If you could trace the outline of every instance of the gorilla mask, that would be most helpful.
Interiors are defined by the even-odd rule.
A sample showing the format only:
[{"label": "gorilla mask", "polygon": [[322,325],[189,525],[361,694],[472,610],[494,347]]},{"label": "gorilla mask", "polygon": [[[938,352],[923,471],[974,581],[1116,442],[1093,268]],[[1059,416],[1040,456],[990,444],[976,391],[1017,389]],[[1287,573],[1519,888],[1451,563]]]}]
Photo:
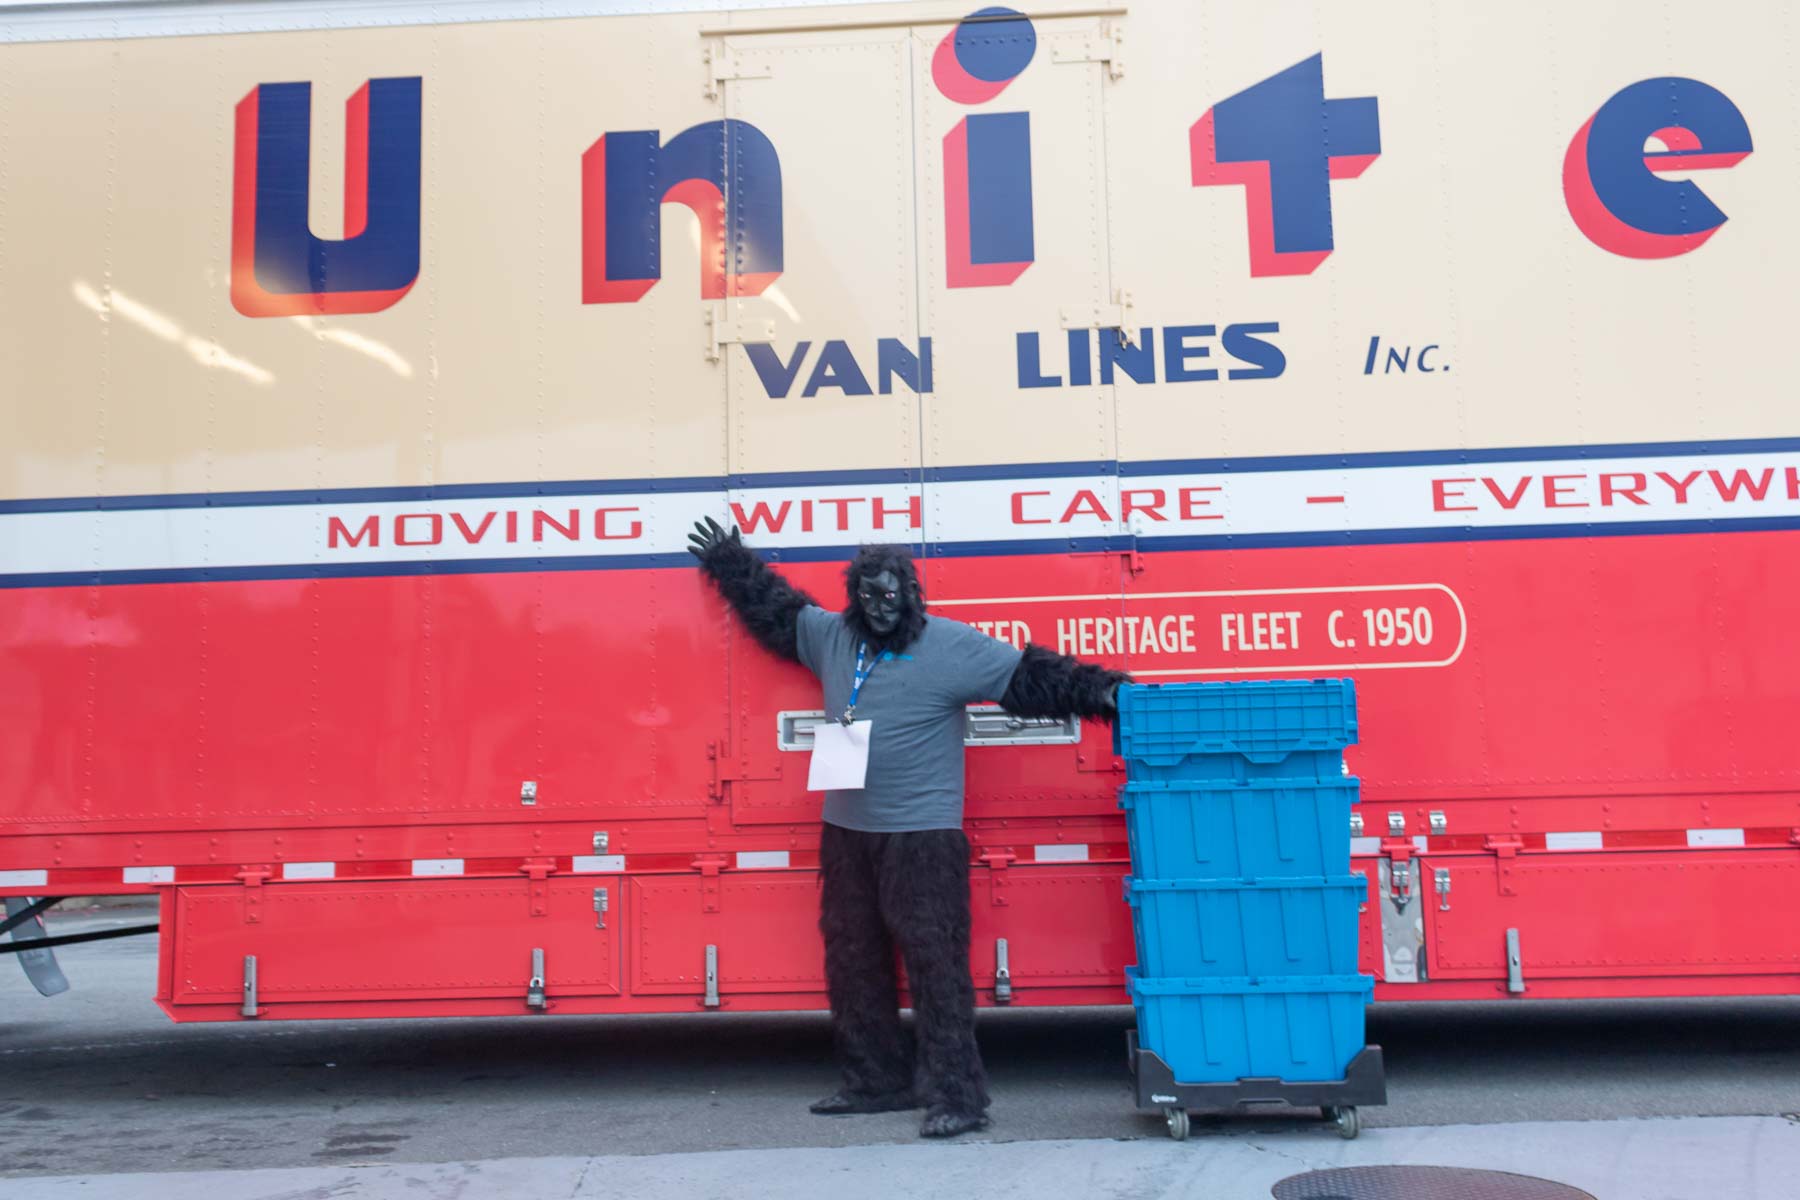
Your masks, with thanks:
[{"label": "gorilla mask", "polygon": [[898,651],[917,639],[925,624],[924,599],[911,555],[905,548],[894,546],[864,546],[846,569],[847,606],[842,617],[851,631],[877,649]]}]

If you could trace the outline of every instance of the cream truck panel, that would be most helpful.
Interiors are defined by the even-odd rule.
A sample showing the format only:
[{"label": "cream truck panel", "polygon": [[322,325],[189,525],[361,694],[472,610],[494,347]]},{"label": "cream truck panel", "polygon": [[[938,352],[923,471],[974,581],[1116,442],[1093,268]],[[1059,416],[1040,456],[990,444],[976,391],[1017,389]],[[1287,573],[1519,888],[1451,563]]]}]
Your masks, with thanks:
[{"label": "cream truck panel", "polygon": [[904,27],[823,32],[751,34],[707,38],[741,75],[722,85],[725,115],[765,130],[809,130],[807,138],[782,138],[780,152],[785,270],[762,294],[728,300],[723,307],[739,335],[765,344],[729,348],[732,406],[729,457],[731,473],[917,467],[919,460],[919,394],[897,367],[907,355],[921,360],[912,206],[909,50]]}]

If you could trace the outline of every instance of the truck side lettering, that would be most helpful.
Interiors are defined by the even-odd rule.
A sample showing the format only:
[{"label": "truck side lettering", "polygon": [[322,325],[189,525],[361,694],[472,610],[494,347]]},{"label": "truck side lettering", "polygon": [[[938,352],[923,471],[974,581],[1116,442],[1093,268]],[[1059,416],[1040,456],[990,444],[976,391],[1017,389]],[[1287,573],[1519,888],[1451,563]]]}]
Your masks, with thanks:
[{"label": "truck side lettering", "polygon": [[[1564,199],[1579,231],[1600,248],[1624,257],[1650,259],[1680,256],[1700,247],[1728,220],[1694,181],[1658,179],[1658,173],[1731,168],[1754,148],[1744,115],[1721,91],[1697,80],[1673,76],[1640,80],[1613,94],[1578,130],[1566,151],[1563,169]],[[1653,137],[1663,145],[1662,150],[1648,151],[1645,142]]]},{"label": "truck side lettering", "polygon": [[748,514],[736,500],[730,504],[736,523],[747,533],[753,533],[765,528],[772,532],[780,532],[786,520],[792,505],[792,501],[782,500],[776,510],[771,510],[767,502],[756,500]]},{"label": "truck side lettering", "polygon": [[[438,545],[443,541],[443,520],[440,513],[409,513],[396,516],[394,520],[394,544],[400,546]],[[416,522],[424,522],[424,531],[422,537]],[[409,530],[409,522],[416,523]]]},{"label": "truck side lettering", "polygon": [[[967,115],[943,137],[946,281],[949,288],[1008,286],[1035,261],[1029,112],[999,112]],[[1033,23],[1015,9],[996,7],[983,9],[953,27],[939,43],[932,60],[932,80],[939,92],[956,104],[973,105],[995,99],[1033,61],[1036,45]]]},{"label": "truck side lettering", "polygon": [[472,531],[461,513],[453,511],[450,515],[452,523],[462,535],[467,544],[479,544],[494,520],[496,513],[490,510],[482,516],[480,523]]},{"label": "truck side lettering", "polygon": [[333,516],[328,519],[327,539],[329,548],[337,548],[340,544],[340,540],[353,547],[362,545],[366,538],[371,548],[380,546],[379,519],[373,516],[366,518],[353,535],[340,518]]},{"label": "truck side lettering", "polygon": [[806,340],[798,341],[789,359],[784,362],[772,346],[766,343],[747,343],[743,347],[766,395],[772,398],[785,398],[796,380],[802,363],[812,343]]},{"label": "truck side lettering", "polygon": [[[1192,186],[1243,186],[1247,209],[1251,276],[1310,275],[1334,249],[1330,181],[1358,178],[1382,151],[1377,98],[1326,99],[1321,54],[1316,54],[1212,106],[1190,128],[1190,166]],[[1329,140],[1320,135],[1329,126]]]},{"label": "truck side lettering", "polygon": [[569,509],[566,523],[559,521],[544,510],[533,510],[532,517],[533,541],[538,542],[544,541],[545,527],[553,528],[568,540],[577,542],[580,538],[580,515],[578,509]]},{"label": "truck side lettering", "polygon": [[1728,483],[1718,470],[1707,471],[1722,500],[1734,501],[1741,492],[1748,492],[1751,498],[1759,501],[1764,499],[1775,474],[1772,468],[1764,468],[1758,477],[1753,478],[1747,470],[1740,468],[1734,471]]},{"label": "truck side lettering", "polygon": [[823,387],[837,388],[847,396],[872,394],[866,378],[846,342],[835,339],[825,342],[802,395],[811,398]]},{"label": "truck side lettering", "polygon": [[230,292],[233,307],[249,318],[380,312],[399,301],[417,281],[420,265],[422,76],[368,79],[347,101],[343,238],[315,237],[309,224],[312,83],[306,82],[263,83],[253,88],[235,107]]},{"label": "truck side lettering", "polygon": [[[693,210],[702,230],[700,296],[705,299],[760,295],[782,273],[784,261],[780,161],[772,141],[758,128],[745,121],[730,118],[694,124],[664,144],[656,130],[606,132],[583,153],[581,163],[581,279],[583,304],[628,303],[640,299],[661,279],[661,208],[664,203],[679,203]],[[726,228],[732,232],[727,252]]]}]

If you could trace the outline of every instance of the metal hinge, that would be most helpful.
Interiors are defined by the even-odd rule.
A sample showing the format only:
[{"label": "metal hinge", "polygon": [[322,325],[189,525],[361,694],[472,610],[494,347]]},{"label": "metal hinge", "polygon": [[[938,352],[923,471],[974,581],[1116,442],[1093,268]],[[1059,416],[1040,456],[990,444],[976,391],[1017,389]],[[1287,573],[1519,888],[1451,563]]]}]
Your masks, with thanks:
[{"label": "metal hinge", "polygon": [[1444,811],[1434,810],[1428,814],[1429,832],[1433,835],[1444,835],[1447,831],[1447,819]]},{"label": "metal hinge", "polygon": [[1358,838],[1364,836],[1364,819],[1360,813],[1352,813],[1350,817],[1350,833],[1353,838]]},{"label": "metal hinge", "polygon": [[731,80],[771,78],[772,70],[767,60],[746,60],[726,42],[719,40],[709,40],[703,50],[705,81],[704,93],[707,98],[716,100],[720,97],[723,84]]},{"label": "metal hinge", "polygon": [[1498,894],[1504,896],[1517,896],[1515,885],[1515,860],[1523,848],[1522,841],[1519,837],[1510,835],[1489,835],[1484,842],[1484,848],[1496,856],[1496,883]]},{"label": "metal hinge", "polygon": [[1403,812],[1391,811],[1387,815],[1389,836],[1396,837],[1405,836],[1405,818]]},{"label": "metal hinge", "polygon": [[1010,972],[1008,939],[999,937],[996,941],[996,962],[994,992],[995,1003],[1001,1005],[1010,1004],[1013,992]]},{"label": "metal hinge", "polygon": [[549,858],[526,858],[520,869],[527,876],[529,911],[531,916],[538,917],[548,916],[548,878],[555,871],[556,860]]},{"label": "metal hinge", "polygon": [[258,968],[257,957],[253,955],[245,955],[243,965],[243,977],[241,1014],[247,1018],[256,1018],[261,1016],[258,999]]},{"label": "metal hinge", "polygon": [[609,909],[609,888],[596,888],[593,894],[593,905],[596,916],[596,929],[602,930],[606,929],[605,916]]},{"label": "metal hinge", "polygon": [[609,846],[609,833],[605,831],[595,831],[592,838],[593,853],[597,856],[606,854]]},{"label": "metal hinge", "polygon": [[737,311],[728,311],[727,302],[719,301],[709,305],[704,316],[707,337],[706,356],[709,362],[717,363],[722,359],[725,346],[730,344],[765,343],[774,341],[775,325],[772,319],[745,319]]},{"label": "metal hinge", "polygon": [[782,776],[779,760],[773,765],[771,769],[756,774],[734,759],[724,742],[709,742],[706,747],[709,764],[708,799],[715,803],[723,803],[728,799],[727,788],[734,784],[757,781],[779,780]]},{"label": "metal hinge", "polygon": [[528,1009],[543,1011],[547,1010],[547,999],[545,983],[545,954],[543,948],[534,948],[531,952],[531,972],[528,984],[525,1002]]},{"label": "metal hinge", "polygon": [[1052,60],[1059,64],[1102,63],[1107,67],[1108,77],[1115,81],[1123,78],[1125,71],[1122,46],[1123,34],[1121,23],[1114,21],[1102,22],[1098,30],[1079,39],[1069,36],[1055,38],[1052,43]]},{"label": "metal hinge", "polygon": [[1007,869],[1016,858],[1012,853],[1003,851],[992,851],[980,855],[980,861],[989,868],[990,898],[991,905],[997,907],[1006,906],[1010,903],[1004,891],[1007,881]]},{"label": "metal hinge", "polygon": [[1449,868],[1435,868],[1434,875],[1434,882],[1435,890],[1440,898],[1440,911],[1450,911],[1451,878]]},{"label": "metal hinge", "polygon": [[1413,896],[1413,883],[1412,862],[1403,859],[1392,862],[1390,874],[1391,882],[1391,893],[1397,910],[1403,911]]},{"label": "metal hinge", "polygon": [[727,862],[724,857],[717,855],[701,855],[693,860],[692,866],[701,873],[701,896],[703,912],[714,913],[721,911],[721,893],[720,872]]},{"label": "metal hinge", "polygon": [[525,806],[535,806],[537,802],[538,787],[536,781],[527,780],[522,782],[520,788],[520,803]]},{"label": "metal hinge", "polygon": [[705,991],[703,1001],[703,1007],[717,1008],[720,1004],[718,966],[718,953],[716,944],[706,944],[705,949]]},{"label": "metal hinge", "polygon": [[266,865],[244,866],[235,876],[243,884],[242,901],[242,913],[244,922],[248,924],[260,923],[261,904],[264,883],[273,873],[273,867]]},{"label": "metal hinge", "polygon": [[[1146,568],[1139,548],[1137,534],[1134,530],[1122,536],[1130,538],[1128,545],[1114,547],[1099,551],[1084,551],[1071,553],[1067,557],[1074,558],[1097,557],[1113,557],[1121,559],[1124,566],[1133,575],[1141,574]],[[1109,537],[1109,541],[1117,540]]]},{"label": "metal hinge", "polygon": [[723,771],[724,746],[719,742],[707,742],[707,751],[710,775],[708,789],[708,799],[716,803],[725,800],[724,790],[727,780]]},{"label": "metal hinge", "polygon": [[1121,345],[1131,346],[1135,337],[1132,294],[1123,288],[1114,290],[1111,303],[1082,306],[1063,306],[1059,314],[1061,328],[1065,330],[1082,329],[1113,330],[1116,334]]}]

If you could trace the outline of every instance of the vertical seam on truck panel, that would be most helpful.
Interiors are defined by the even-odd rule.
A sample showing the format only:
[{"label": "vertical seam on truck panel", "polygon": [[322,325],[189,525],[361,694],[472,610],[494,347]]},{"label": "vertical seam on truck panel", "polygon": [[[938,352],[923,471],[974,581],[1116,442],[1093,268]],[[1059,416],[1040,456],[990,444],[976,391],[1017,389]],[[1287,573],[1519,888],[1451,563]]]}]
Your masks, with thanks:
[{"label": "vertical seam on truck panel", "polygon": [[[535,481],[540,495],[545,477],[544,460],[546,369],[546,326],[547,322],[545,189],[540,186],[537,190],[537,280],[535,447]],[[544,786],[543,769],[545,701],[544,650],[545,573],[539,558],[539,570],[533,574],[533,620],[534,673],[532,761],[528,765],[529,777]],[[544,178],[546,164],[547,62],[546,41],[540,37],[537,48],[536,92],[537,178]],[[533,849],[538,849],[534,834]]]},{"label": "vertical seam on truck panel", "polygon": [[[895,209],[897,326],[903,329],[910,314],[914,321],[913,342],[920,355],[920,387],[913,390],[908,417],[903,388],[897,386],[893,394],[902,418],[899,442],[900,462],[912,457],[922,479],[922,455],[913,457],[918,450],[918,431],[923,409],[923,390],[926,386],[923,333],[917,324],[916,294],[908,277],[908,247],[910,243],[912,181],[909,175],[905,186],[896,187],[894,194]],[[912,34],[910,26],[901,31],[898,39],[885,47],[895,88],[891,98],[895,120],[892,147],[908,146],[905,162],[910,163],[911,90],[910,71]],[[908,530],[908,543],[922,543],[923,501],[921,496],[921,530]]]},{"label": "vertical seam on truck panel", "polygon": [[[437,240],[426,236],[431,226],[425,219],[425,207],[437,193],[430,176],[438,169],[441,123],[429,110],[437,89],[421,87],[421,103],[419,277],[426,297],[426,377],[424,383],[424,409],[420,461],[421,482],[431,488],[438,483],[439,440],[436,436],[437,404],[436,337],[438,314],[439,277],[433,251]],[[430,570],[419,579],[421,685],[419,691],[419,784],[421,800],[428,810],[434,801],[435,763],[435,723],[440,672],[436,672],[434,623],[442,576]],[[437,80],[445,27],[434,26],[430,28],[429,78]]]},{"label": "vertical seam on truck panel", "polygon": [[[210,725],[209,677],[211,588],[197,588],[199,649],[197,666],[193,793],[189,796],[195,817],[203,817],[208,803],[207,754]],[[217,370],[205,374],[205,433],[202,454],[202,490],[209,494],[214,491],[217,448],[217,412],[221,381]],[[225,295],[213,291],[209,327],[210,339],[215,345],[222,344],[224,314],[229,308],[229,267],[227,263]],[[212,560],[214,514],[209,507],[203,519],[201,541],[201,561],[209,565]],[[213,196],[231,196],[224,155],[214,155]],[[217,95],[225,95],[226,66],[225,41],[215,42],[214,60]],[[219,245],[229,245],[230,208],[224,209],[226,227]]]},{"label": "vertical seam on truck panel", "polygon": [[[657,431],[657,361],[658,341],[654,334],[656,309],[652,304],[644,316],[651,330],[642,343],[644,399],[646,415],[645,452],[648,474],[653,479],[661,479]],[[659,594],[662,571],[646,571],[649,663],[648,670],[648,710],[660,712],[658,667],[660,654],[661,612]],[[659,724],[644,730],[648,735],[648,796],[653,799],[661,796],[660,767],[663,749],[669,745],[668,724]],[[656,75],[653,56],[645,54],[638,65],[644,76],[638,87],[638,95],[658,101],[653,87]],[[651,505],[643,513],[645,532],[653,539],[656,535],[657,506]]]},{"label": "vertical seam on truck panel", "polygon": [[[109,89],[107,124],[106,213],[102,247],[103,290],[105,318],[102,335],[100,384],[95,411],[95,495],[104,496],[107,412],[110,397],[113,365],[113,249],[118,201],[117,162],[120,74],[118,47],[114,46],[108,55]],[[99,656],[99,613],[101,590],[97,578],[88,588],[87,690],[82,739],[84,760],[81,790],[84,808],[92,812],[95,781],[94,755],[97,730],[97,675]],[[94,522],[93,559],[96,566],[103,560],[101,522]]]},{"label": "vertical seam on truck panel", "polygon": [[[919,124],[916,45],[917,26],[908,26],[904,42],[905,103],[910,205],[904,226],[911,244],[912,260],[912,304],[915,335],[921,346],[928,335],[924,297],[924,247],[920,236],[919,145]],[[926,504],[926,449],[925,430],[930,398],[935,394],[935,360],[930,384],[915,396],[915,437],[918,486],[920,490],[920,524],[916,538],[922,557],[929,558],[930,540],[927,533],[928,515]]]},{"label": "vertical seam on truck panel", "polygon": [[[1450,175],[1452,156],[1448,151],[1452,141],[1445,117],[1445,106],[1440,102],[1435,106],[1436,142],[1435,152],[1442,189],[1440,216],[1443,237],[1441,250],[1446,290],[1444,312],[1448,314],[1452,355],[1460,345],[1460,306],[1457,295],[1458,279],[1456,221],[1450,206],[1452,191]],[[1491,729],[1486,702],[1485,653],[1479,649],[1470,657],[1473,674],[1476,726],[1480,757],[1474,768],[1484,778],[1491,758]],[[1443,43],[1440,8],[1431,6],[1429,22],[1434,91],[1441,97],[1444,93]],[[1456,444],[1466,448],[1470,443],[1470,407],[1459,390],[1465,374],[1451,390],[1455,406]],[[1463,557],[1468,580],[1477,578],[1477,547],[1472,541],[1466,542]],[[1463,624],[1465,647],[1468,636],[1468,619],[1465,613]],[[1352,523],[1346,511],[1346,525]]]}]

